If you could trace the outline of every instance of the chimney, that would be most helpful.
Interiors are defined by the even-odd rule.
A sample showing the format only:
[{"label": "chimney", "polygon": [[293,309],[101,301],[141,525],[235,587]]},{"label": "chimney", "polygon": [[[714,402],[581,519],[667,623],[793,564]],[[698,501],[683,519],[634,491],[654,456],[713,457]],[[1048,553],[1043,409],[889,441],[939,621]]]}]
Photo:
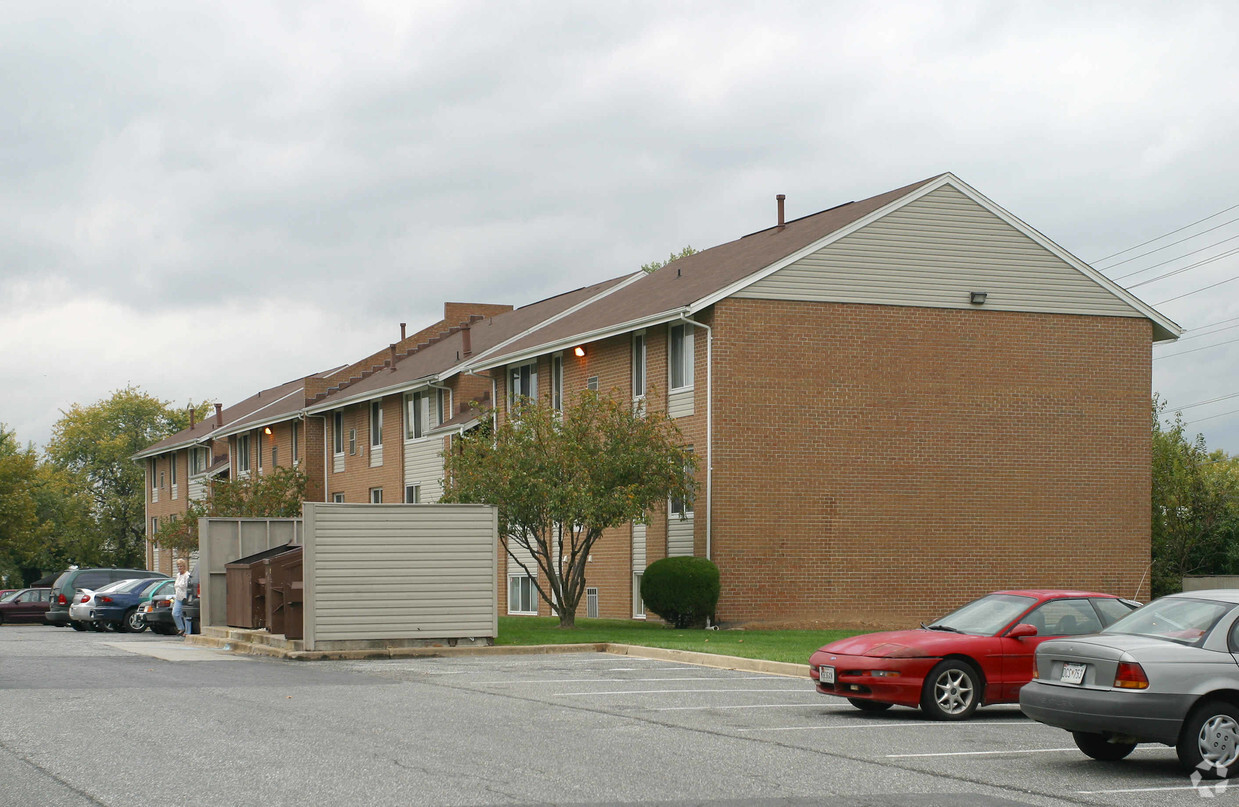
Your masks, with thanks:
[{"label": "chimney", "polygon": [[406,340],[406,327],[407,323],[401,321],[400,326],[401,341]]},{"label": "chimney", "polygon": [[215,403],[215,415],[216,427],[218,428],[223,426],[222,407],[222,403]]},{"label": "chimney", "polygon": [[396,362],[396,343],[389,344],[389,356],[388,363],[394,373]]},{"label": "chimney", "polygon": [[784,204],[785,200],[785,194],[776,194],[777,208],[778,229],[782,230],[785,226]]},{"label": "chimney", "polygon": [[471,355],[471,328],[469,324],[466,324],[461,326],[462,344],[462,351],[464,356],[467,356]]},{"label": "chimney", "polygon": [[191,430],[195,428],[196,424],[196,411],[195,407],[191,403],[189,407],[189,427]]}]

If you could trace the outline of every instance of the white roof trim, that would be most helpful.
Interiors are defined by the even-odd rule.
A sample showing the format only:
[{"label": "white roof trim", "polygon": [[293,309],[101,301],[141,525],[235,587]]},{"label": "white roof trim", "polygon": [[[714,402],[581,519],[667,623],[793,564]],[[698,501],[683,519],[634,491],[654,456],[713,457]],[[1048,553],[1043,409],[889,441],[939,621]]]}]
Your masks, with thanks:
[{"label": "white roof trim", "polygon": [[923,186],[755,273],[693,303],[689,307],[690,313],[695,313],[728,297],[846,236],[946,185],[952,186],[1054,255],[1110,292],[1170,335],[1158,339],[1155,331],[1153,342],[1176,338],[1182,331],[1181,327],[1082,261],[1026,223],[1014,216],[954,175],[948,172]]},{"label": "white roof trim", "polygon": [[438,380],[438,376],[433,374],[413,380],[333,400],[330,394],[322,403],[307,407],[301,411],[308,416],[316,416],[320,414],[347,406],[365,402],[391,395],[414,391],[421,388],[428,388],[431,382]]},{"label": "white roof trim", "polygon": [[252,421],[246,420],[278,403],[296,395],[304,395],[304,385],[243,416],[231,424],[226,425],[215,430],[212,436],[220,436],[225,437],[245,431],[280,422],[289,419],[294,413],[264,420],[260,419]]}]

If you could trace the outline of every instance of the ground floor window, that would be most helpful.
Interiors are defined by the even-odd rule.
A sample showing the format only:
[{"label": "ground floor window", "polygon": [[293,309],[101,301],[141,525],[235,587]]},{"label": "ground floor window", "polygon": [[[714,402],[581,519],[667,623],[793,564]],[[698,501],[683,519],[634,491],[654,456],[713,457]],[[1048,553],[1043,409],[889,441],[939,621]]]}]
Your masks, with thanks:
[{"label": "ground floor window", "polygon": [[405,503],[420,503],[420,485],[408,485],[405,489]]},{"label": "ground floor window", "polygon": [[533,578],[527,575],[510,575],[508,590],[508,614],[537,614],[537,592]]},{"label": "ground floor window", "polygon": [[586,616],[590,618],[598,618],[599,612],[598,589],[595,587],[588,587],[586,590],[586,597],[587,609]]},{"label": "ground floor window", "polygon": [[333,495],[332,501],[336,503],[341,503],[345,502],[345,494],[341,492],[331,494]]},{"label": "ground floor window", "polygon": [[382,488],[370,488],[370,502],[380,504],[383,502],[383,492]]},{"label": "ground floor window", "polygon": [[641,586],[643,574],[641,571],[633,574],[633,618],[644,619],[646,615],[643,600],[641,596]]}]

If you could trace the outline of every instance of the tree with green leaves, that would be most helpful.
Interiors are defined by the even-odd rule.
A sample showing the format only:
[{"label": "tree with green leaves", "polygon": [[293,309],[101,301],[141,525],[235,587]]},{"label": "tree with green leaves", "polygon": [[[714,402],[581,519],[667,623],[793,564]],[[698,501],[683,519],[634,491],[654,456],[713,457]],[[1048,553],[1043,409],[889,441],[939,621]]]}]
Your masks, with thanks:
[{"label": "tree with green leaves", "polygon": [[301,517],[308,481],[307,475],[298,468],[278,466],[268,473],[231,479],[216,479],[211,482],[205,501],[190,501],[184,518],[164,523],[154,538],[160,545],[186,556],[199,547],[198,519],[204,517],[251,517],[278,518]]},{"label": "tree with green leaves", "polygon": [[23,449],[18,443],[15,434],[0,424],[0,582],[18,584],[24,581],[23,569],[28,567],[39,552],[45,531],[38,518],[37,503],[34,493],[38,483],[38,458],[32,445]]},{"label": "tree with green leaves", "polygon": [[[90,496],[93,521],[102,562],[123,566],[139,565],[145,563],[144,484],[144,467],[131,459],[133,455],[155,442],[188,426],[189,412],[129,386],[115,392],[108,398],[87,406],[74,404],[53,427],[52,439],[47,447],[48,458],[57,469],[75,478],[73,482]],[[201,417],[206,417],[208,405],[204,403],[199,408]]]},{"label": "tree with green leaves", "polygon": [[1155,394],[1152,409],[1152,563],[1151,586],[1154,597],[1181,590],[1183,576],[1193,574],[1211,574],[1227,571],[1228,559],[1235,551],[1229,545],[1227,523],[1234,524],[1239,496],[1239,476],[1232,461],[1221,452],[1208,452],[1203,435],[1188,439],[1180,412],[1169,426],[1163,425],[1165,405]]},{"label": "tree with green leaves", "polygon": [[[458,443],[459,447],[445,458],[445,502],[484,503],[497,506],[501,540],[510,561],[531,576],[543,600],[550,602],[563,628],[574,628],[576,610],[586,588],[586,562],[605,529],[644,519],[649,511],[664,506],[669,498],[692,498],[696,462],[679,429],[662,413],[635,411],[631,401],[586,391],[558,412],[547,402],[520,399],[498,429],[480,427]],[[533,558],[532,569],[523,558]]]},{"label": "tree with green leaves", "polygon": [[679,253],[672,252],[666,261],[655,261],[642,265],[641,270],[647,273],[653,273],[676,260],[696,254],[697,250],[687,244]]}]

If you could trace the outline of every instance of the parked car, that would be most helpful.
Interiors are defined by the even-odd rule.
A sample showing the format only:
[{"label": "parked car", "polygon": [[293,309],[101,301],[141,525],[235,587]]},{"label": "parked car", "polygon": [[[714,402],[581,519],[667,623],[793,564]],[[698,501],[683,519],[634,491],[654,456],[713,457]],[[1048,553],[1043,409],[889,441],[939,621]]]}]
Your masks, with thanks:
[{"label": "parked car", "polygon": [[1035,648],[1049,637],[1096,633],[1129,613],[1140,604],[1107,594],[1058,590],[1014,590],[991,593],[919,629],[865,634],[827,644],[810,656],[810,673],[820,693],[846,698],[861,711],[883,711],[894,705],[920,707],[926,715],[939,720],[967,720],[980,705],[1018,702],[1020,689],[1032,679]]},{"label": "parked car", "polygon": [[70,606],[79,590],[84,589],[96,590],[110,583],[125,579],[148,578],[168,579],[167,575],[147,570],[106,568],[68,569],[58,577],[52,587],[51,606],[45,618],[50,625],[69,625],[78,630],[85,630],[87,626],[72,619],[69,612]]},{"label": "parked car", "polygon": [[29,588],[15,591],[0,600],[0,624],[9,623],[28,622],[41,623],[50,607],[50,589],[44,588]]},{"label": "parked car", "polygon": [[101,625],[107,629],[122,632],[141,632],[147,628],[140,607],[144,601],[149,600],[152,592],[157,588],[172,585],[174,581],[155,578],[138,579],[122,581],[96,593],[90,608],[89,620]]},{"label": "parked car", "polygon": [[155,596],[141,608],[144,621],[153,632],[163,635],[173,635],[178,632],[172,615],[173,591],[170,589],[166,589]]},{"label": "parked car", "polygon": [[2,602],[11,595],[16,594],[23,589],[0,589],[0,602]]},{"label": "parked car", "polygon": [[1234,654],[1239,653],[1239,590],[1208,590],[1171,595],[1152,602],[1094,636],[1045,642],[1036,653],[1037,678],[1020,694],[1021,709],[1034,720],[1068,730],[1083,753],[1097,760],[1114,761],[1127,757],[1139,742],[1155,742],[1175,747],[1182,766],[1225,778],[1239,771],[1239,665]]}]

